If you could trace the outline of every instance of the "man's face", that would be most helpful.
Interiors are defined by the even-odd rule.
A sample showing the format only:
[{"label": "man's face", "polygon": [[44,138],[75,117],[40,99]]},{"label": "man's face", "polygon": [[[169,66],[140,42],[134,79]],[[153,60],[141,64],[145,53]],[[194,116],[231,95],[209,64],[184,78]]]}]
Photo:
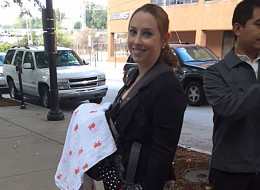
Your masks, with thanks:
[{"label": "man's face", "polygon": [[253,12],[253,17],[247,21],[246,25],[244,27],[237,23],[234,24],[233,29],[237,37],[237,42],[238,48],[243,49],[244,52],[257,53],[260,51],[260,8],[258,7],[256,7]]}]

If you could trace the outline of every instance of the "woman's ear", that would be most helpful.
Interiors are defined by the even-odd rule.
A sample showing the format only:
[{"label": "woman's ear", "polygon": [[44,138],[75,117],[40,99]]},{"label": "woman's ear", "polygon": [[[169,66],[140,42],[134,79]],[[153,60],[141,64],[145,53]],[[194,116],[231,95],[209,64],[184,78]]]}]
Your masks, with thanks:
[{"label": "woman's ear", "polygon": [[243,28],[243,26],[242,25],[238,23],[234,23],[233,26],[233,31],[236,36],[239,37],[241,33],[241,31]]},{"label": "woman's ear", "polygon": [[170,34],[168,33],[166,34],[162,37],[162,47],[166,47],[164,46],[168,45]]}]

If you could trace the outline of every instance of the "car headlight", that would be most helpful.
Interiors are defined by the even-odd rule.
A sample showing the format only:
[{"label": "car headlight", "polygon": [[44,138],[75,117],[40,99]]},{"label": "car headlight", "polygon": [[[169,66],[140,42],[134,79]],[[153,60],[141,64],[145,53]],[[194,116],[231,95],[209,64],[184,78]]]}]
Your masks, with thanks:
[{"label": "car headlight", "polygon": [[67,79],[57,79],[58,89],[60,90],[69,89],[70,88],[69,84],[69,80]]},{"label": "car headlight", "polygon": [[105,85],[105,79],[104,81],[100,81],[98,82],[98,86]]},{"label": "car headlight", "polygon": [[98,75],[97,78],[98,80],[103,79],[105,79],[105,74],[101,74],[103,75]]},{"label": "car headlight", "polygon": [[4,77],[3,73],[0,73],[0,77]]}]

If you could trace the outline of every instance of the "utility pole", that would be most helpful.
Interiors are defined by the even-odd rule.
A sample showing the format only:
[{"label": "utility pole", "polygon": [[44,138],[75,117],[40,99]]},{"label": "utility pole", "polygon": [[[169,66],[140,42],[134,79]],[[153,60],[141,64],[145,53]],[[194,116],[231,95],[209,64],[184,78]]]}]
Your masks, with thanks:
[{"label": "utility pole", "polygon": [[42,19],[44,34],[44,40],[45,54],[47,54],[49,66],[50,78],[50,96],[49,100],[50,100],[49,104],[50,108],[49,112],[47,116],[47,119],[53,121],[62,120],[64,119],[64,115],[60,109],[59,106],[58,90],[57,79],[56,58],[57,50],[56,35],[55,30],[56,26],[55,25],[55,12],[53,8],[52,1],[53,0],[46,0],[46,9],[43,9],[42,14]]}]

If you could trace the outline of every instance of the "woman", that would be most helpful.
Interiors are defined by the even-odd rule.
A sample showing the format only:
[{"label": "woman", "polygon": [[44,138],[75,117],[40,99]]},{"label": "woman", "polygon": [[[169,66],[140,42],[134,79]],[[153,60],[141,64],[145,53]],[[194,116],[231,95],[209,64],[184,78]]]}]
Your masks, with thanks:
[{"label": "woman", "polygon": [[[178,143],[182,125],[184,113],[186,106],[186,97],[180,84],[173,72],[173,68],[176,64],[176,60],[168,44],[169,36],[168,29],[169,23],[168,16],[162,8],[153,4],[146,4],[135,11],[130,20],[128,32],[128,47],[134,62],[138,63],[138,69],[131,76],[124,87],[120,90],[113,105],[119,104],[120,107],[112,117],[119,135],[119,140],[118,151],[121,155],[124,168],[127,168],[130,153],[133,142],[137,142],[141,144],[140,154],[135,177],[135,183],[139,183],[144,190],[162,190],[166,181],[175,179],[172,167],[172,163]],[[163,68],[168,68],[160,74],[154,74]]]}]

